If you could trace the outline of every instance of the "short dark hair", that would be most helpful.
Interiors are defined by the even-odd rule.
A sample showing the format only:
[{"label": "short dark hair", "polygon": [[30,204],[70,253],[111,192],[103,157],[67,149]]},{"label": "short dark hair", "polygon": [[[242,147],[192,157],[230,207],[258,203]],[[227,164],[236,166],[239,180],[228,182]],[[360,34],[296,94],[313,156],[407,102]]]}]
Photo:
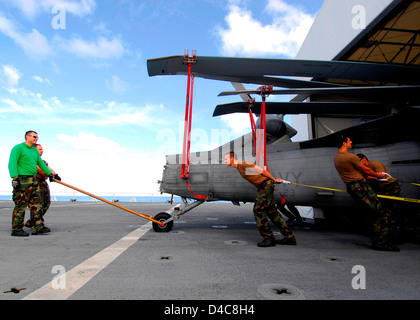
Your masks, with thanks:
[{"label": "short dark hair", "polygon": [[350,139],[350,137],[345,135],[339,135],[337,139],[337,148],[341,148],[343,145],[343,143],[347,142],[348,139]]},{"label": "short dark hair", "polygon": [[26,136],[31,133],[39,134],[35,131],[31,130],[29,132],[28,130],[25,134],[25,138],[26,140]]},{"label": "short dark hair", "polygon": [[365,158],[366,158],[367,161],[369,161],[367,157],[363,154],[362,153],[358,153],[357,155],[361,160]]}]

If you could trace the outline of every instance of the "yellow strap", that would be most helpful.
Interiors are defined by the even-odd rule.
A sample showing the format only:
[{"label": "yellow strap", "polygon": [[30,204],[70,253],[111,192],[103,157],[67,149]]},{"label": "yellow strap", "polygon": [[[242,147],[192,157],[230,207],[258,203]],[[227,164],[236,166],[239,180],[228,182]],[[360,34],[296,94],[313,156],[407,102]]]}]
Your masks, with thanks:
[{"label": "yellow strap", "polygon": [[391,177],[388,177],[387,180],[391,182],[394,182],[399,181],[399,182],[411,184],[416,186],[420,186],[420,184],[407,182]]},{"label": "yellow strap", "polygon": [[323,187],[307,185],[294,183],[295,182],[291,182],[289,183],[295,185],[299,186],[303,186],[313,188],[328,190],[333,191],[342,192],[346,192],[348,191],[336,189]]},{"label": "yellow strap", "polygon": [[401,201],[417,203],[420,203],[420,200],[408,198],[398,197],[392,196],[380,195],[376,195],[380,198],[383,198],[388,199]]},{"label": "yellow strap", "polygon": [[[420,203],[420,200],[416,199],[407,198],[391,196],[381,195],[376,195],[380,198],[390,199],[392,200],[403,201],[407,202]],[[345,190],[336,189],[323,187],[307,185],[290,182],[290,184],[307,187],[320,189],[334,191],[339,192],[343,192],[347,193],[347,191]]]}]

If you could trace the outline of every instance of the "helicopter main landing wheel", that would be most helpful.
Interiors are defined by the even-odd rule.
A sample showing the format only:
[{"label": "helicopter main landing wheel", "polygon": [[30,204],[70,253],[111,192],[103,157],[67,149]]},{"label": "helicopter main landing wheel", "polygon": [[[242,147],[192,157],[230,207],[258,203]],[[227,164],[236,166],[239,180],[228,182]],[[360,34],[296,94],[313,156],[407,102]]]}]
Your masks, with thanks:
[{"label": "helicopter main landing wheel", "polygon": [[[152,223],[154,231],[157,232],[169,232],[172,230],[173,226],[173,221],[171,221],[162,226],[154,222]],[[171,218],[171,215],[165,212],[163,212],[158,214],[153,218],[158,221],[163,222]]]}]

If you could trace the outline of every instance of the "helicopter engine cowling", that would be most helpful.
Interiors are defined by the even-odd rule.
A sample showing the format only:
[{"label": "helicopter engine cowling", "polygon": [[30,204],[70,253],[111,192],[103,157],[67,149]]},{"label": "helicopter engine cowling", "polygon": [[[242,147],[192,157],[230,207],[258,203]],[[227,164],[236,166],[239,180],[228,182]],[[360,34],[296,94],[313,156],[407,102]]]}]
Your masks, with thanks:
[{"label": "helicopter engine cowling", "polygon": [[[267,143],[269,144],[285,136],[291,138],[297,134],[296,130],[285,122],[283,120],[283,115],[266,115],[266,133]],[[260,126],[260,118],[258,118],[256,125],[258,129]]]}]

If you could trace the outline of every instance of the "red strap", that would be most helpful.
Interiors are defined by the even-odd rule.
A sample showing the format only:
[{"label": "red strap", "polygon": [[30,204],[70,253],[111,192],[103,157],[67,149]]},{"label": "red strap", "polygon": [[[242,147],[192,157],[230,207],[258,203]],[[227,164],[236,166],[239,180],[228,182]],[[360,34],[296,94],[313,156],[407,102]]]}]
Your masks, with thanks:
[{"label": "red strap", "polygon": [[281,197],[281,205],[285,205],[286,201],[285,202],[285,198],[282,194]]},{"label": "red strap", "polygon": [[194,50],[192,57],[191,58],[186,51],[184,63],[188,65],[188,78],[187,89],[186,102],[185,115],[184,132],[184,136],[182,154],[181,178],[186,180],[187,185],[192,195],[198,199],[206,200],[208,198],[203,195],[197,195],[193,193],[190,185],[188,181],[189,175],[190,153],[191,139],[192,117],[193,95],[194,80],[194,76],[192,73],[192,64],[196,64],[196,55]]},{"label": "red strap", "polygon": [[182,154],[181,179],[188,178],[189,156],[189,151],[191,136],[190,138],[191,128],[192,99],[190,102],[190,90],[192,90],[191,80],[192,78],[191,73],[192,65],[194,62],[194,55],[191,61],[187,53],[185,55],[185,59],[184,63],[188,63],[188,78],[187,87],[186,104],[185,113],[184,132],[184,136]]},{"label": "red strap", "polygon": [[193,97],[194,79],[194,75],[192,75],[191,78],[191,92],[190,101],[188,125],[188,132],[187,145],[186,156],[187,160],[185,166],[185,174],[189,175],[187,174],[189,173],[190,155],[191,135],[192,117],[192,113]]},{"label": "red strap", "polygon": [[190,185],[188,181],[187,180],[187,185],[192,195],[199,199],[201,199],[206,200],[207,198],[206,196],[202,195],[197,195],[193,193]]},{"label": "red strap", "polygon": [[257,156],[257,149],[256,134],[257,134],[256,130],[256,126],[253,113],[251,109],[251,107],[249,110],[251,125],[253,140],[255,149],[255,153]]},{"label": "red strap", "polygon": [[253,140],[255,148],[256,162],[257,166],[260,166],[260,161],[261,153],[263,156],[263,160],[266,171],[269,171],[268,168],[266,153],[266,115],[265,98],[263,95],[263,101],[261,110],[260,121],[260,130],[257,130],[256,123],[255,123],[252,110],[249,107],[249,112],[250,116],[252,132],[253,136]]},{"label": "red strap", "polygon": [[263,138],[262,136],[263,142],[263,159],[266,172],[267,171],[269,171],[267,161],[266,142],[266,109],[265,96],[263,96],[263,99],[261,111],[260,128],[262,131]]}]

